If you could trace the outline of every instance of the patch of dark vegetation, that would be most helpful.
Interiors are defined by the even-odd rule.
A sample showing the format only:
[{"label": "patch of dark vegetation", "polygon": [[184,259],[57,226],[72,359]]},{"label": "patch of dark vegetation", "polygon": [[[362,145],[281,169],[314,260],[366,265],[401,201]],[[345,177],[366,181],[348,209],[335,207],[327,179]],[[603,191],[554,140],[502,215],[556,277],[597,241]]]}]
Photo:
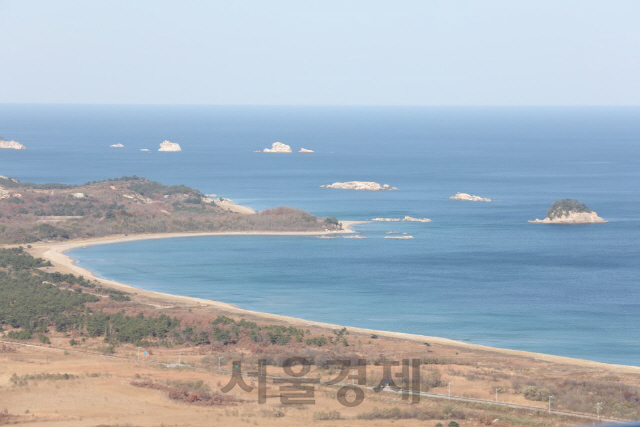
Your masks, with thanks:
[{"label": "patch of dark vegetation", "polygon": [[168,381],[164,383],[155,382],[149,378],[130,382],[132,386],[157,390],[166,392],[170,399],[186,403],[204,406],[234,406],[244,401],[233,396],[219,393],[213,392],[209,386],[202,381]]},{"label": "patch of dark vegetation", "polygon": [[242,340],[246,340],[255,343],[268,345],[285,346],[291,343],[304,343],[308,346],[313,346],[322,347],[330,344],[335,345],[349,346],[346,336],[349,334],[346,328],[334,331],[334,337],[316,336],[305,338],[311,333],[296,327],[271,324],[263,325],[241,319],[237,321],[227,316],[219,316],[210,323],[214,326],[213,335],[213,340],[218,343],[225,345],[235,344]]},{"label": "patch of dark vegetation", "polygon": [[[199,191],[184,185],[167,186],[155,181],[149,181],[139,178],[129,185],[129,189],[143,196],[151,198],[156,198],[164,196],[168,196],[177,194],[186,195],[188,200],[195,199],[199,203],[204,195]],[[186,202],[190,204],[194,202]]]},{"label": "patch of dark vegetation", "polygon": [[62,374],[58,373],[54,374],[50,373],[32,374],[18,375],[14,373],[10,378],[10,382],[15,386],[27,386],[29,381],[61,381],[72,380],[80,378],[79,376],[71,374],[66,373]]},{"label": "patch of dark vegetation", "polygon": [[226,316],[219,316],[211,323],[214,327],[214,340],[225,345],[235,343],[239,340],[244,337],[255,343],[268,343],[276,345],[285,345],[294,340],[301,343],[306,332],[302,329],[278,325],[269,325],[259,326],[254,322],[249,322],[244,319],[237,321]]},{"label": "patch of dark vegetation", "polygon": [[313,413],[313,417],[312,417],[314,421],[342,420],[342,416],[340,412],[338,411],[332,410],[328,410],[330,411],[318,411]]},{"label": "patch of dark vegetation", "polygon": [[26,340],[32,339],[35,333],[42,344],[49,344],[51,340],[45,335],[52,327],[58,332],[66,332],[75,331],[90,337],[105,337],[105,341],[112,343],[136,343],[145,338],[166,338],[168,334],[179,326],[179,320],[166,316],[146,317],[141,313],[134,316],[127,315],[123,312],[112,314],[99,313],[91,309],[90,304],[99,302],[101,298],[95,294],[108,295],[111,300],[120,301],[127,301],[131,298],[124,292],[102,287],[81,277],[56,273],[43,272],[37,268],[51,265],[26,253],[22,247],[10,249],[0,249],[0,325],[10,326],[13,330],[8,331],[7,337],[11,339]]},{"label": "patch of dark vegetation", "polygon": [[0,425],[18,424],[19,420],[20,417],[10,414],[6,408],[4,410],[0,411]]},{"label": "patch of dark vegetation", "polygon": [[24,251],[24,248],[19,247],[15,248],[2,249],[0,256],[0,268],[11,268],[16,270],[20,270],[51,266],[51,263],[41,258],[35,258]]},{"label": "patch of dark vegetation", "polygon": [[401,408],[397,407],[389,408],[376,408],[372,411],[358,414],[356,418],[363,420],[390,420],[413,419],[421,420],[444,419],[466,419],[465,411],[452,405],[444,405],[439,407],[417,407]]},{"label": "patch of dark vegetation", "polygon": [[71,189],[75,187],[74,185],[58,183],[44,183],[42,184],[26,182],[21,182],[15,179],[3,177],[0,177],[0,186],[7,188],[22,188],[33,189],[46,190],[67,189]]},{"label": "patch of dark vegetation", "polygon": [[588,213],[593,212],[584,204],[575,199],[561,199],[554,202],[550,207],[547,212],[547,216],[551,219],[559,218],[573,212],[578,213]]},{"label": "patch of dark vegetation", "polygon": [[593,380],[589,381],[573,381],[549,382],[526,380],[514,380],[512,384],[515,391],[522,394],[526,399],[534,401],[546,401],[553,395],[553,402],[558,408],[576,412],[595,413],[595,402],[602,402],[602,414],[606,417],[636,419],[640,416],[640,387],[613,382]]}]

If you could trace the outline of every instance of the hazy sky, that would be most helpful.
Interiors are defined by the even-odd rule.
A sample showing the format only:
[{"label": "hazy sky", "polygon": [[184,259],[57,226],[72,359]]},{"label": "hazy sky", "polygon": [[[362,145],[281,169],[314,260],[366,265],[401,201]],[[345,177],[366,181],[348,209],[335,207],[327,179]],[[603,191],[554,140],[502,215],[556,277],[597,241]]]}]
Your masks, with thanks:
[{"label": "hazy sky", "polygon": [[574,1],[404,0],[321,0],[207,0],[0,0],[0,103],[140,103],[213,104],[420,104],[432,105],[509,104],[640,104],[640,0],[578,0]]}]

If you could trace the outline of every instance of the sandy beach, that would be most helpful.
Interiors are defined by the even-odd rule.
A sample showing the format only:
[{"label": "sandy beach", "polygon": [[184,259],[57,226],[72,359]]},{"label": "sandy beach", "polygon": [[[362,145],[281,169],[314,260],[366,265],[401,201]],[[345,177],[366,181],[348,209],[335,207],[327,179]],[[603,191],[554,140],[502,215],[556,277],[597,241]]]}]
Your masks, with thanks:
[{"label": "sandy beach", "polygon": [[65,253],[70,250],[81,247],[141,240],[208,236],[257,235],[309,236],[318,235],[356,233],[350,227],[367,221],[342,221],[344,229],[336,232],[217,232],[189,233],[167,233],[128,235],[115,235],[97,238],[76,240],[64,242],[42,242],[32,244],[28,251],[33,255],[50,261],[56,271],[78,275],[98,281],[103,285],[134,293],[139,298],[143,298],[146,304],[159,308],[170,308],[180,305],[195,305],[199,307],[213,307],[240,315],[248,314],[266,319],[276,320],[299,326],[313,326],[321,328],[334,329],[346,327],[353,332],[365,334],[375,334],[380,336],[398,339],[434,343],[464,349],[496,352],[501,354],[537,360],[583,367],[598,368],[631,373],[640,373],[640,367],[611,364],[567,357],[509,349],[498,348],[458,341],[446,338],[370,329],[312,321],[298,318],[253,311],[240,308],[228,303],[192,297],[149,291],[137,288],[132,285],[94,276],[91,271],[75,264],[74,260]]}]

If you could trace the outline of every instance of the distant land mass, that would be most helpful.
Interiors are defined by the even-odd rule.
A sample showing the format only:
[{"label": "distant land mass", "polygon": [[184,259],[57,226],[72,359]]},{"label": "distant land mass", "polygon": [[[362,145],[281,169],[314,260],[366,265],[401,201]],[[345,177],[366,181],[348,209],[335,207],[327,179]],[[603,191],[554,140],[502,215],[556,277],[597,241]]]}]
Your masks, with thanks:
[{"label": "distant land mass", "polygon": [[212,199],[195,189],[182,185],[169,186],[139,177],[133,176],[86,183],[81,185],[24,183],[12,178],[0,176],[0,243],[25,243],[97,237],[118,234],[233,231],[309,231],[340,230],[340,225],[335,218],[320,219],[302,210],[286,207],[280,207],[256,213],[249,209],[242,210],[227,199]]}]

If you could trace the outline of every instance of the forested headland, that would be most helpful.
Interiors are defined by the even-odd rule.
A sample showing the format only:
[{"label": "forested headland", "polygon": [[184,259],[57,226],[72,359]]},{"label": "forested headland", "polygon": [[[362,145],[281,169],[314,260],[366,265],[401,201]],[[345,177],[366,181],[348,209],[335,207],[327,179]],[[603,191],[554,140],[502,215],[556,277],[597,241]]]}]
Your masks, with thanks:
[{"label": "forested headland", "polygon": [[217,204],[217,199],[205,196],[202,192],[184,185],[166,185],[135,176],[86,183],[81,185],[24,183],[12,178],[0,177],[0,243],[13,243],[24,244],[39,241],[60,241],[69,239],[98,237],[117,234],[163,233],[174,232],[257,231],[308,231],[337,230],[341,227],[334,218],[320,219],[300,209],[285,207],[266,210],[255,214],[245,214],[233,212],[226,208],[223,203]]}]

